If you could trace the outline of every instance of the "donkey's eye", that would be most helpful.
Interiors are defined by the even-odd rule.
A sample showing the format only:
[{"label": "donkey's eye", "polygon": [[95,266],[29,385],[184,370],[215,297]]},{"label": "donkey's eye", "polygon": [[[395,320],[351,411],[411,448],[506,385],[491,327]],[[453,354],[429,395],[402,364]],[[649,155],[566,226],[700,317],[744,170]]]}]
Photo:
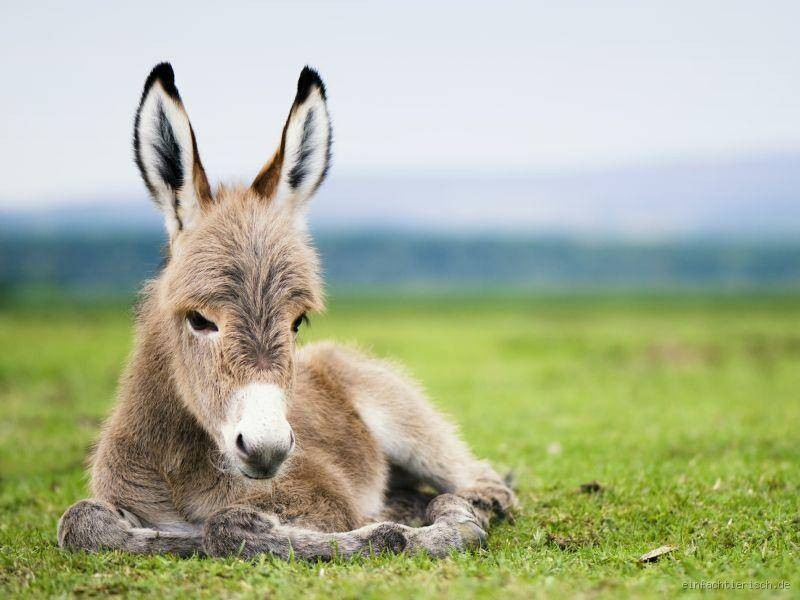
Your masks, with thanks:
[{"label": "donkey's eye", "polygon": [[217,325],[211,321],[207,319],[197,311],[191,311],[186,314],[186,319],[190,326],[195,331],[205,333],[215,332],[218,331]]},{"label": "donkey's eye", "polygon": [[304,323],[308,323],[309,321],[305,313],[304,313],[297,317],[292,324],[292,331],[296,334],[299,330],[300,326]]}]

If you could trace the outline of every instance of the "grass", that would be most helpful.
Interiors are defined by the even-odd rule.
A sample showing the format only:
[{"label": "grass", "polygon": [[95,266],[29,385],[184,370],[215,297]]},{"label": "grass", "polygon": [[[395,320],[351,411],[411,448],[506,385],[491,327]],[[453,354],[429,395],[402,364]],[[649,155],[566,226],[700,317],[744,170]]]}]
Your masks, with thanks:
[{"label": "grass", "polygon": [[[362,597],[521,597],[582,594],[596,596],[675,594],[694,582],[727,580],[755,586],[788,582],[790,595],[798,591],[800,458],[797,429],[800,418],[800,304],[798,297],[587,297],[340,298],[326,315],[314,318],[303,339],[332,338],[355,341],[379,355],[401,359],[426,386],[435,402],[454,417],[476,452],[516,474],[523,509],[515,525],[502,524],[492,530],[487,550],[436,561],[424,557],[390,556],[330,564],[286,563],[265,556],[255,561],[67,554],[56,547],[55,526],[65,507],[88,494],[83,459],[112,403],[116,380],[130,346],[130,311],[120,306],[48,308],[37,305],[5,305],[0,316],[0,597],[63,595]],[[639,564],[638,556],[666,543],[678,548],[653,564]],[[581,484],[598,481],[600,491],[582,492]]]}]

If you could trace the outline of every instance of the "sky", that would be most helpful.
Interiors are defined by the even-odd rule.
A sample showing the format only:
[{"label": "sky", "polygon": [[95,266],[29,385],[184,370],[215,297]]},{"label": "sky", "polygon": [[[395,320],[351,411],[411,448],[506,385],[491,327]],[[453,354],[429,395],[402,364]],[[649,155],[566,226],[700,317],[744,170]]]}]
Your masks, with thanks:
[{"label": "sky", "polygon": [[8,208],[70,202],[77,197],[144,195],[131,155],[132,120],[145,77],[156,62],[169,60],[198,138],[201,157],[212,181],[250,180],[275,150],[302,65],[315,65],[327,83],[335,136],[333,177],[424,175],[470,176],[582,171],[696,160],[708,161],[800,150],[800,3],[739,1],[595,2],[252,2],[94,2],[22,3],[3,0],[0,18],[0,67],[3,77],[0,206]]}]

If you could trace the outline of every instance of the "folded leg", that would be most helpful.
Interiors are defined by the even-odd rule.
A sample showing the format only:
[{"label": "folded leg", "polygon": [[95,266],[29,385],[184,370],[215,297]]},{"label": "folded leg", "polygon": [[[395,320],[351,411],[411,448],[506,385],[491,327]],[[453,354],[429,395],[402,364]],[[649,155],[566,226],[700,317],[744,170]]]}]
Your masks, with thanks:
[{"label": "folded leg", "polygon": [[357,410],[387,456],[395,471],[403,473],[407,480],[418,485],[426,485],[440,493],[454,494],[465,499],[472,505],[479,525],[485,529],[492,518],[509,516],[517,503],[514,492],[487,462],[478,460],[459,436],[454,425],[435,409],[417,386],[396,370],[378,361],[370,361],[361,367],[371,369],[370,376],[362,378],[355,393]]},{"label": "folded leg", "polygon": [[349,532],[335,533],[322,532],[281,524],[275,517],[250,506],[233,506],[218,511],[206,523],[203,542],[206,553],[212,556],[235,556],[250,557],[264,553],[287,559],[293,557],[309,560],[329,560],[335,557],[349,558],[360,555],[371,555],[386,552],[414,552],[425,551],[434,556],[444,556],[455,550],[464,550],[480,546],[485,539],[485,533],[477,524],[469,502],[461,498],[443,494],[431,503],[428,510],[431,526],[416,528],[393,522],[374,523]]},{"label": "folded leg", "polygon": [[199,533],[167,532],[149,528],[139,527],[135,517],[105,501],[94,499],[80,500],[68,509],[59,521],[58,530],[59,547],[75,551],[82,550],[90,552],[97,552],[103,550],[122,550],[137,554],[162,554],[171,553],[183,557],[203,553],[202,544],[202,537]]}]

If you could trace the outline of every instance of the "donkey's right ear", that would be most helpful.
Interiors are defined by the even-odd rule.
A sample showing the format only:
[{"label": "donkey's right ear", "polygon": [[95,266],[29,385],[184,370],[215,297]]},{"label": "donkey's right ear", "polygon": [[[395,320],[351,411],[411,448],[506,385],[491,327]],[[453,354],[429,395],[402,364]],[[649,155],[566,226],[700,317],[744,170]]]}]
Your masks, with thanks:
[{"label": "donkey's right ear", "polygon": [[317,72],[309,67],[305,67],[299,76],[295,99],[284,127],[280,145],[274,157],[264,166],[250,187],[263,198],[287,203],[294,208],[302,208],[325,179],[330,161],[332,133],[327,106],[325,86]]},{"label": "donkey's right ear", "polygon": [[133,141],[136,164],[153,199],[164,214],[166,227],[172,240],[183,230],[194,227],[199,221],[203,208],[209,204],[212,198],[209,184],[199,156],[194,133],[174,81],[174,71],[169,63],[161,63],[152,70],[145,83],[139,107],[136,114]]}]

